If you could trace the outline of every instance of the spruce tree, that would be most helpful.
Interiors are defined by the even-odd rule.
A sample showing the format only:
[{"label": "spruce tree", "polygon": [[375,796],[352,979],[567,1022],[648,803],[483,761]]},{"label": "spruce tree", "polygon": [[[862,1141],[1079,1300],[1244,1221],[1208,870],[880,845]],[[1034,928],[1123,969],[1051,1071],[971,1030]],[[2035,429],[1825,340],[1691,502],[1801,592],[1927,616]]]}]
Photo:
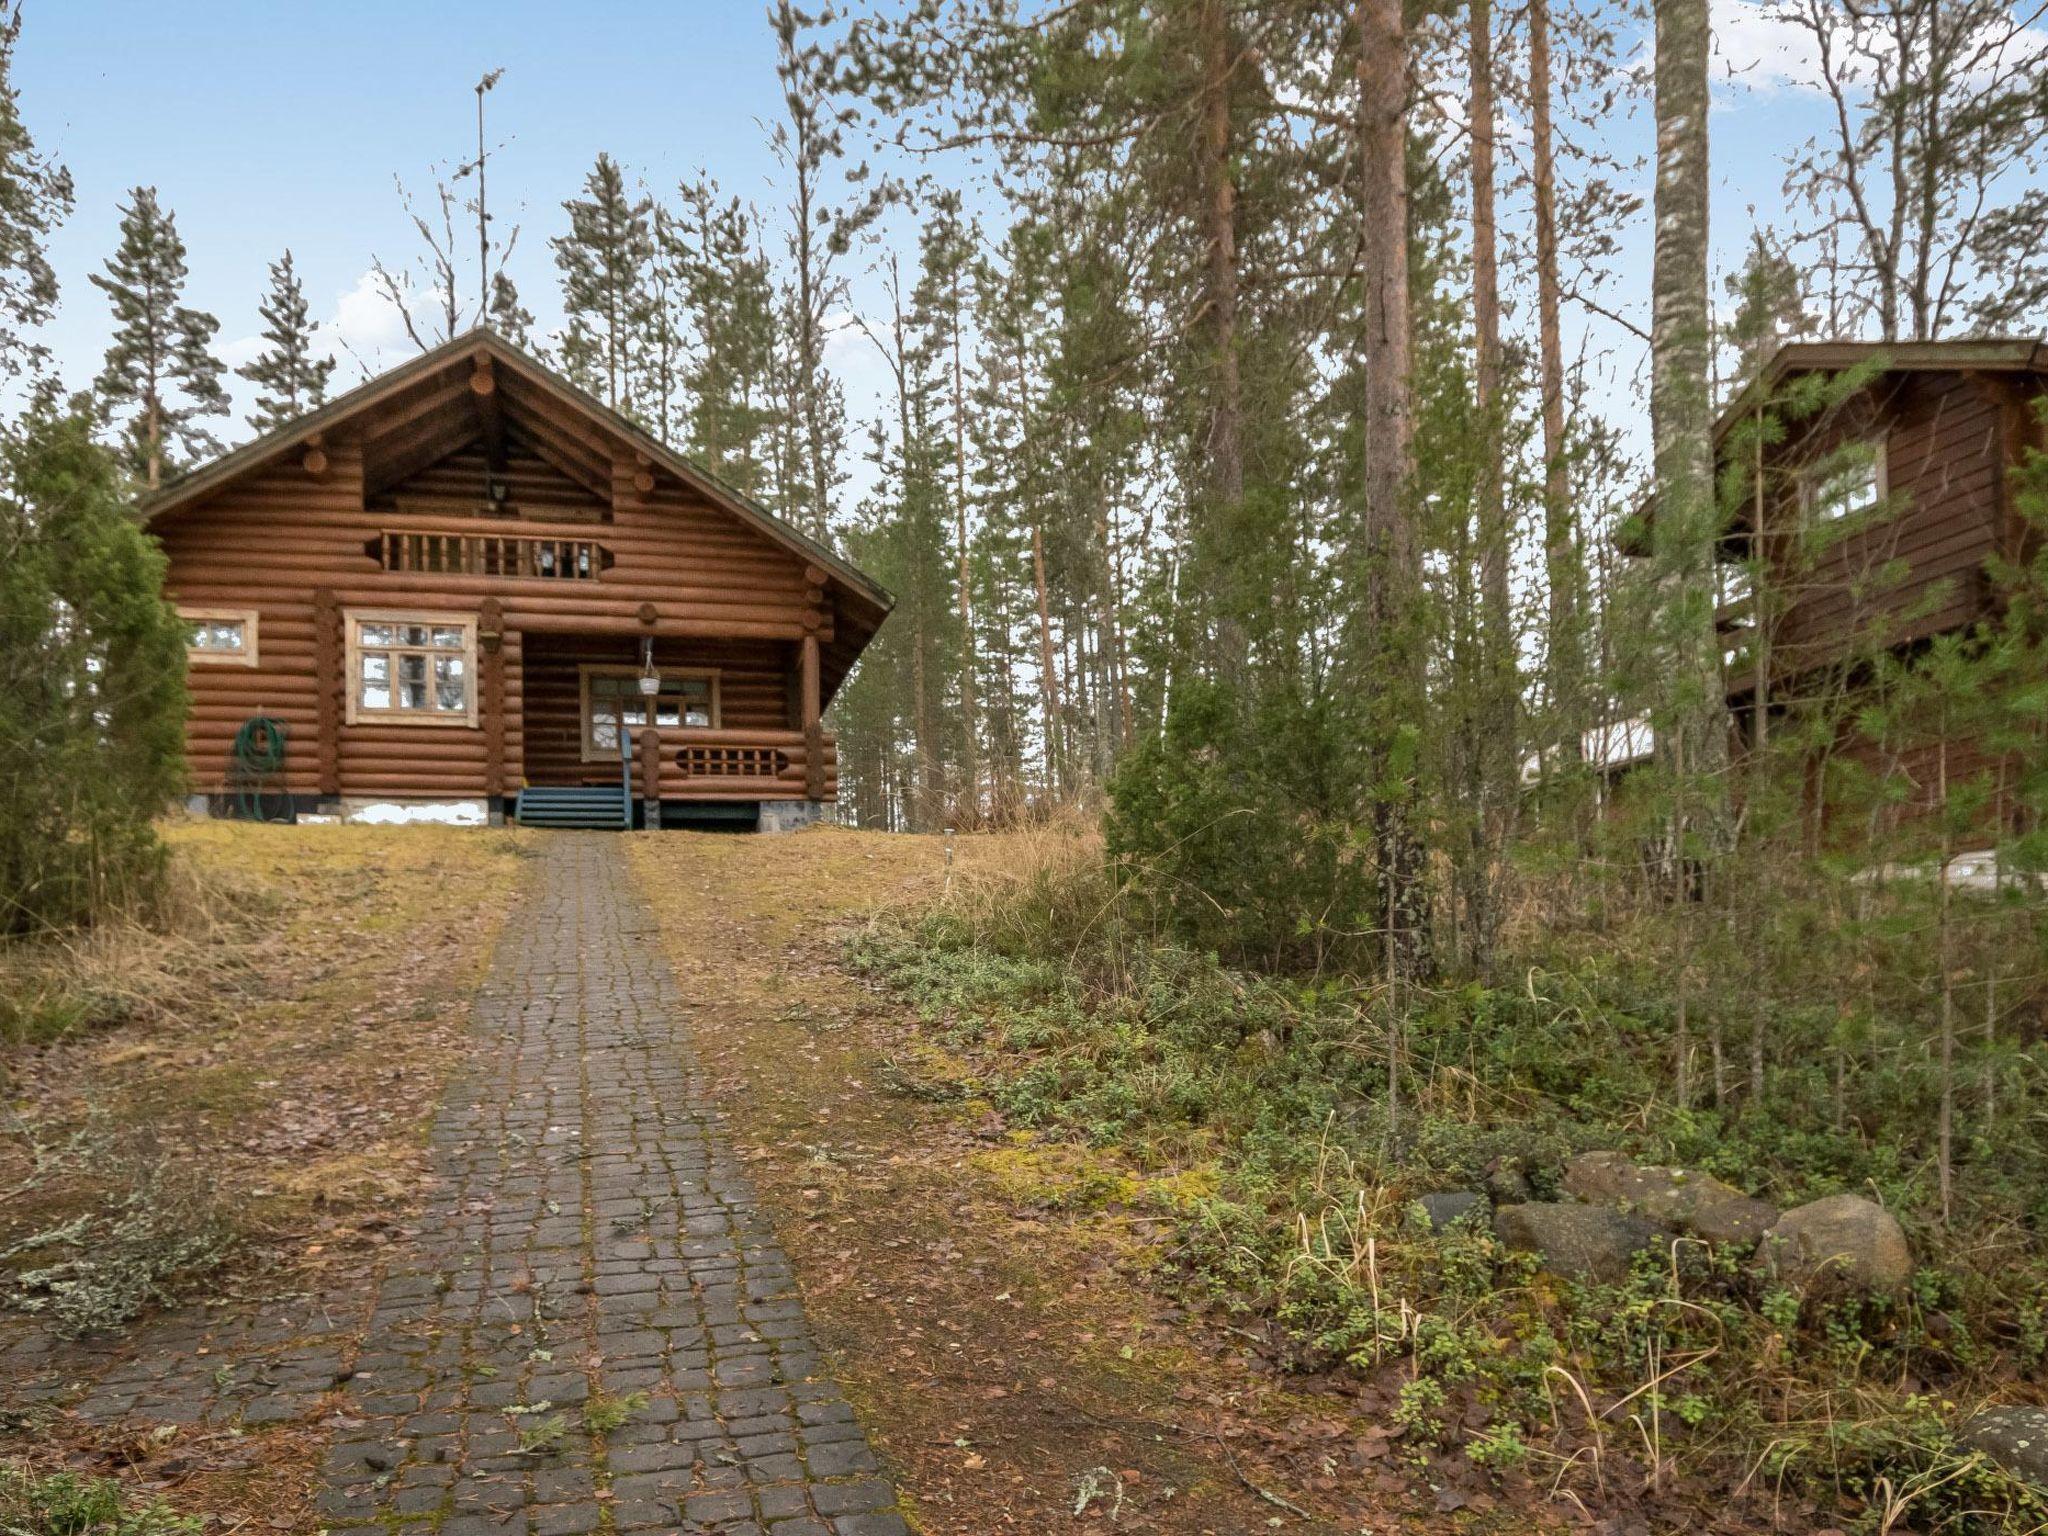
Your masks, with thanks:
[{"label": "spruce tree", "polygon": [[319,407],[325,402],[327,385],[336,360],[314,354],[314,331],[307,303],[288,248],[279,262],[269,265],[270,290],[257,309],[266,326],[262,334],[269,346],[254,360],[236,371],[239,376],[259,386],[256,408],[246,418],[259,433],[281,426]]},{"label": "spruce tree", "polygon": [[653,254],[650,199],[630,197],[622,170],[608,154],[600,153],[584,184],[584,197],[564,202],[571,231],[551,241],[561,278],[563,302],[569,322],[562,344],[562,363],[571,380],[620,412],[635,413],[636,355],[640,329],[646,317],[645,275]]},{"label": "spruce tree", "polygon": [[94,390],[105,413],[132,412],[121,432],[128,467],[153,490],[162,483],[164,468],[178,464],[178,455],[199,456],[220,451],[220,440],[198,423],[203,417],[225,415],[230,405],[222,381],[223,367],[209,349],[219,326],[217,318],[181,304],[187,272],[184,247],[171,213],[159,207],[154,187],[136,187],[122,211],[120,247],[91,282],[108,295],[117,326]]},{"label": "spruce tree", "polygon": [[511,344],[525,350],[533,350],[532,328],[535,317],[522,305],[516,285],[504,271],[500,270],[493,275],[487,315],[490,327]]},{"label": "spruce tree", "polygon": [[165,556],[136,523],[120,467],[92,438],[93,423],[44,389],[0,444],[0,605],[0,934],[14,935],[88,923],[149,901],[164,865],[154,821],[184,782],[185,652],[183,626],[162,596]]},{"label": "spruce tree", "polygon": [[767,493],[772,452],[768,440],[775,423],[771,379],[777,318],[774,287],[753,218],[736,198],[722,199],[714,185],[702,180],[682,186],[683,213],[672,228],[694,346],[685,371],[684,435],[691,451],[719,476],[750,494]]}]

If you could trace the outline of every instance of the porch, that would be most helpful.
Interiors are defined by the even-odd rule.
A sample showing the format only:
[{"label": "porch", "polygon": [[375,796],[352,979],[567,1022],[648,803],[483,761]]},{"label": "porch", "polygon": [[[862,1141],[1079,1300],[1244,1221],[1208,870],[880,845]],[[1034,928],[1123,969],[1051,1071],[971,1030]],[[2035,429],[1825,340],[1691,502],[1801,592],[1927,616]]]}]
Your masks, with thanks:
[{"label": "porch", "polygon": [[[528,632],[522,639],[519,701],[525,784],[544,789],[627,789],[647,824],[674,819],[677,808],[725,806],[737,813],[764,802],[827,802],[837,797],[836,743],[817,723],[816,645],[806,641],[720,640]],[[651,674],[657,683],[650,694],[642,681]]]}]

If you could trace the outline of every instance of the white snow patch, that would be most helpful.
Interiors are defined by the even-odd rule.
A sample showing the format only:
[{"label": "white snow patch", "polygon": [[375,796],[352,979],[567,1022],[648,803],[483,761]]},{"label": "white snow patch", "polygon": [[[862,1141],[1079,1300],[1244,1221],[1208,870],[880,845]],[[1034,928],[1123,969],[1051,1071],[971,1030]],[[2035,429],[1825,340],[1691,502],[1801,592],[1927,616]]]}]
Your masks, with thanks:
[{"label": "white snow patch", "polygon": [[457,826],[482,826],[488,824],[488,809],[483,801],[458,801],[454,802],[371,802],[349,807],[346,819],[352,823],[380,825],[412,825],[431,824]]}]

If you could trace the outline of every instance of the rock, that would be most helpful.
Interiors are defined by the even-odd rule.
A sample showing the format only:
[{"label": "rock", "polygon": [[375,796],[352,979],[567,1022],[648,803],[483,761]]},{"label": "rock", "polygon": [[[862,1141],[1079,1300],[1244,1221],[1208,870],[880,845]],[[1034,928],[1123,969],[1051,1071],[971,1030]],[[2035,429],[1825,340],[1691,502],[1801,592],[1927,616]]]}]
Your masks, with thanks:
[{"label": "rock", "polygon": [[1780,1218],[1776,1208],[1708,1174],[1671,1167],[1639,1165],[1617,1152],[1587,1152],[1566,1161],[1562,1187],[1576,1199],[1597,1204],[1622,1204],[1716,1244],[1755,1244]]},{"label": "rock", "polygon": [[1572,1278],[1617,1283],[1627,1278],[1634,1253],[1661,1243],[1668,1230],[1642,1215],[1594,1205],[1527,1203],[1500,1207],[1495,1216],[1495,1232],[1508,1247],[1539,1253],[1546,1269]]},{"label": "rock", "polygon": [[1915,1269],[1911,1249],[1897,1220],[1881,1206],[1861,1196],[1842,1194],[1814,1201],[1787,1211],[1768,1232],[1764,1246],[1765,1258],[1779,1276],[1795,1286],[1830,1285],[1889,1292],[1905,1286]]},{"label": "rock", "polygon": [[1463,1219],[1474,1216],[1483,1217],[1489,1208],[1489,1203],[1484,1195],[1471,1190],[1452,1190],[1422,1195],[1417,1202],[1421,1207],[1432,1230],[1443,1230]]},{"label": "rock", "polygon": [[1502,1164],[1488,1173],[1485,1180],[1486,1191],[1495,1203],[1504,1205],[1530,1202],[1535,1194],[1526,1175],[1517,1166]]},{"label": "rock", "polygon": [[2003,1406],[1981,1412],[1961,1427],[1957,1437],[1962,1446],[1980,1452],[2010,1474],[2048,1491],[2048,1409],[2025,1406]]},{"label": "rock", "polygon": [[1621,1203],[1656,1220],[1718,1243],[1755,1243],[1779,1220],[1777,1209],[1708,1174],[1671,1167],[1638,1164],[1616,1152],[1591,1152],[1567,1160],[1562,1185],[1575,1198],[1592,1203]]}]

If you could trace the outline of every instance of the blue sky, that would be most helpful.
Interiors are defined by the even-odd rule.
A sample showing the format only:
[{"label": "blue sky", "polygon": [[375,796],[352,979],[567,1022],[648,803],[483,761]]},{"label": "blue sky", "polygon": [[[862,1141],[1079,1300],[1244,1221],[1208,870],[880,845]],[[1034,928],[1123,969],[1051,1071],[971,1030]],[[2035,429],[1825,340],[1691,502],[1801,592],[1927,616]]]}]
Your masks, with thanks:
[{"label": "blue sky", "polygon": [[[457,163],[474,149],[474,82],[489,67],[507,71],[491,98],[492,210],[523,225],[513,271],[544,327],[557,317],[548,239],[564,225],[559,208],[602,148],[660,192],[704,168],[729,191],[772,206],[778,173],[758,120],[777,111],[773,41],[757,0],[588,0],[578,3],[360,0],[346,7],[277,0],[30,0],[15,70],[25,119],[41,146],[69,165],[79,202],[53,251],[64,286],[63,310],[47,335],[68,383],[83,384],[96,371],[108,328],[103,297],[85,281],[115,243],[119,201],[133,184],[155,184],[189,245],[190,302],[221,317],[220,350],[234,363],[252,355],[266,264],[288,245],[299,263],[315,315],[374,368],[400,360],[410,349],[365,277],[372,251],[401,260],[417,249],[391,181],[395,171],[426,192],[432,162]],[[1781,217],[1782,155],[1825,124],[1806,62],[1750,0],[1716,0],[1719,92],[1714,122],[1716,256],[1739,261],[1754,209],[1767,221]],[[1608,384],[1621,412],[1633,411],[1640,349],[1614,326],[1576,319],[1589,348],[1607,357]],[[871,413],[882,372],[850,325],[833,350],[857,416]],[[1638,224],[1615,271],[1608,299],[1640,317],[1647,297],[1647,228]],[[1651,132],[1646,103],[1601,130],[1608,147],[1631,157],[1647,155]],[[353,383],[361,372],[345,358],[337,383]],[[874,284],[860,284],[856,304],[874,303]]]}]

